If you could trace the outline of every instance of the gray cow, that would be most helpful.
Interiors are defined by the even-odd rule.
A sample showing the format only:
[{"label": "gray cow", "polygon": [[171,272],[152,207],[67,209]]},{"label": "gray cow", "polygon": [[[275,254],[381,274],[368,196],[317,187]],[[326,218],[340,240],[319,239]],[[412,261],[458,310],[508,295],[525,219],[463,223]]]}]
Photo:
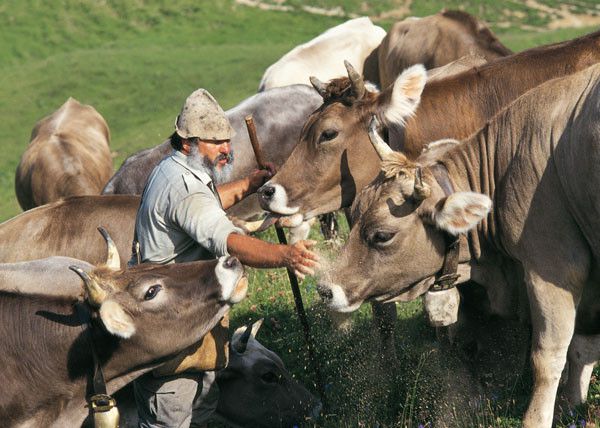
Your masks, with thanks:
[{"label": "gray cow", "polygon": [[[597,264],[600,257],[600,202],[593,191],[600,183],[597,166],[600,155],[600,132],[597,125],[600,118],[600,65],[594,65],[577,73],[547,82],[523,95],[471,137],[440,154],[412,161],[400,153],[384,154],[381,176],[361,192],[353,207],[354,225],[347,244],[339,259],[319,286],[319,292],[333,310],[353,311],[366,299],[393,301],[412,299],[426,292],[434,282],[445,260],[449,242],[459,236],[461,241],[458,261],[464,265],[474,266],[482,277],[489,270],[497,269],[498,260],[522,270],[529,305],[532,328],[531,356],[534,381],[532,397],[524,418],[524,428],[551,426],[556,393],[576,324],[576,312],[585,289],[598,290]],[[425,77],[425,70],[416,68],[410,71],[419,84],[397,89],[397,100],[405,107],[398,119],[411,115],[418,104]]]},{"label": "gray cow", "polygon": [[[101,266],[88,273],[82,270],[77,271],[85,283],[85,299],[54,296],[30,295],[0,291],[0,349],[0,377],[3,382],[3,393],[0,397],[0,419],[5,426],[38,426],[53,427],[76,426],[83,423],[88,413],[85,399],[88,381],[93,369],[90,342],[86,335],[91,334],[110,394],[136,378],[198,342],[219,321],[232,305],[242,300],[247,293],[247,279],[243,276],[244,268],[236,258],[224,257],[218,260],[172,265],[142,265],[123,271],[116,271],[107,266]],[[85,333],[82,317],[79,312],[86,314],[93,333]],[[49,288],[61,285],[48,283]]]}]

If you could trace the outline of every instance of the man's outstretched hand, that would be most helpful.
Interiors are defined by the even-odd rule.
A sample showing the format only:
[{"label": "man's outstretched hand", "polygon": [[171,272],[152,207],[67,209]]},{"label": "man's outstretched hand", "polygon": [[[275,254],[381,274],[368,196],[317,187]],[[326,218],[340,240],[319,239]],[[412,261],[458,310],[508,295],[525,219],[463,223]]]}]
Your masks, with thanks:
[{"label": "man's outstretched hand", "polygon": [[319,268],[319,257],[317,254],[310,250],[317,242],[313,240],[302,240],[288,246],[289,250],[285,260],[286,267],[294,271],[298,278],[302,280],[307,275],[314,275],[314,269]]}]

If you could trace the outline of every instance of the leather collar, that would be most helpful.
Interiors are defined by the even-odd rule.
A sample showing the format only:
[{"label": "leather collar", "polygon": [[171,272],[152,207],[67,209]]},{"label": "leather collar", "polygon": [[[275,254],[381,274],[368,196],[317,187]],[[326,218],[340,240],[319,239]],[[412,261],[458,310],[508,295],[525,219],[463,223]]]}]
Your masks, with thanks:
[{"label": "leather collar", "polygon": [[94,342],[92,330],[92,324],[89,309],[85,303],[79,302],[75,304],[75,308],[82,327],[83,333],[86,337],[90,347],[93,361],[93,371],[91,385],[91,393],[86,398],[92,417],[97,413],[103,413],[109,411],[116,406],[116,400],[107,394],[106,384]]},{"label": "leather collar", "polygon": [[[460,250],[460,239],[458,235],[454,235],[444,232],[446,244],[444,260],[442,268],[436,275],[436,279],[429,291],[438,291],[447,290],[455,287],[457,281],[460,275],[457,274]],[[449,179],[446,167],[442,164],[436,163],[430,167],[430,170],[443,191],[446,197],[455,192],[452,184]]]}]

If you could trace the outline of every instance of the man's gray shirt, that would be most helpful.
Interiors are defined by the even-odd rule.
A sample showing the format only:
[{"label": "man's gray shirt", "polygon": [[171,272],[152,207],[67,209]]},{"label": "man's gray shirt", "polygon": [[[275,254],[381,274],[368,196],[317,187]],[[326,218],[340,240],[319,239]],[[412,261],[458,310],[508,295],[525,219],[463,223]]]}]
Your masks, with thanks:
[{"label": "man's gray shirt", "polygon": [[136,237],[140,245],[141,261],[164,264],[172,262],[185,262],[228,255],[227,246],[227,238],[230,233],[244,233],[226,217],[217,194],[211,191],[212,181],[207,171],[190,166],[187,161],[189,157],[174,149],[172,154],[163,159],[155,168],[148,179],[136,220]]}]

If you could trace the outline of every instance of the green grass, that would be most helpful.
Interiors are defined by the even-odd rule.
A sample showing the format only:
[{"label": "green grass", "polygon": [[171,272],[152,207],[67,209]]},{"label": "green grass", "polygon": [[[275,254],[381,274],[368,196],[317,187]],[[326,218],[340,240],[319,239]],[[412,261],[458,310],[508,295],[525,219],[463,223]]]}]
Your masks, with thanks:
[{"label": "green grass", "polygon": [[273,12],[262,12],[246,7],[235,7],[223,0],[215,2],[92,2],[63,1],[64,9],[41,2],[13,2],[0,6],[0,77],[0,113],[4,119],[0,125],[0,143],[4,149],[0,165],[0,221],[18,214],[20,210],[14,195],[14,171],[36,121],[55,110],[70,96],[94,106],[107,120],[112,134],[112,150],[116,152],[115,167],[119,166],[126,156],[139,150],[162,142],[172,131],[173,121],[187,95],[199,87],[207,87],[226,109],[256,92],[263,70],[292,47],[319,34],[323,29],[341,22],[341,18],[327,18],[300,13],[291,15]]},{"label": "green grass", "polygon": [[[300,12],[302,4],[330,9],[340,5],[345,13],[377,15],[400,6],[400,0],[365,1],[353,0],[290,0],[285,3],[298,9],[293,12],[263,11],[234,4],[230,1],[167,0],[97,1],[56,0],[52,2],[4,0],[0,5],[0,143],[4,153],[0,160],[0,222],[21,212],[14,195],[14,173],[35,122],[60,106],[70,96],[96,107],[110,125],[115,168],[131,153],[160,143],[172,132],[173,120],[186,96],[199,86],[209,89],[226,109],[255,93],[264,69],[293,47],[346,20],[342,17],[328,17]],[[353,325],[345,332],[338,331],[317,298],[314,279],[307,279],[301,286],[318,350],[318,360],[326,380],[329,409],[319,426],[333,427],[350,426],[431,427],[433,422],[451,419],[456,427],[517,427],[529,394],[528,376],[515,373],[490,383],[492,393],[480,399],[465,380],[463,388],[472,398],[455,398],[454,382],[465,366],[460,351],[436,340],[435,332],[424,321],[420,301],[398,306],[399,316],[395,335],[398,360],[393,364],[381,359],[377,334],[373,329],[368,304],[352,315]],[[291,372],[302,382],[313,387],[315,379],[306,354],[301,328],[293,308],[292,297],[284,270],[250,270],[250,294],[232,313],[233,326],[266,318],[259,338],[282,356]],[[593,30],[589,28],[548,31],[541,27],[550,19],[523,7],[521,2],[435,1],[414,2],[410,14],[422,16],[458,6],[487,20],[505,44],[516,51],[541,44],[568,39]],[[594,381],[590,392],[591,404],[565,416],[559,426],[567,426],[579,417],[594,419],[600,402],[600,385]],[[593,0],[572,1],[580,13],[599,13]],[[338,250],[320,242],[321,251],[334,253]],[[262,237],[275,242],[274,234],[268,231]],[[379,23],[387,29],[393,22],[385,19]],[[562,2],[546,0],[542,3],[555,6]],[[507,10],[523,12],[517,16],[507,14]],[[487,379],[488,372],[478,374]]]}]

